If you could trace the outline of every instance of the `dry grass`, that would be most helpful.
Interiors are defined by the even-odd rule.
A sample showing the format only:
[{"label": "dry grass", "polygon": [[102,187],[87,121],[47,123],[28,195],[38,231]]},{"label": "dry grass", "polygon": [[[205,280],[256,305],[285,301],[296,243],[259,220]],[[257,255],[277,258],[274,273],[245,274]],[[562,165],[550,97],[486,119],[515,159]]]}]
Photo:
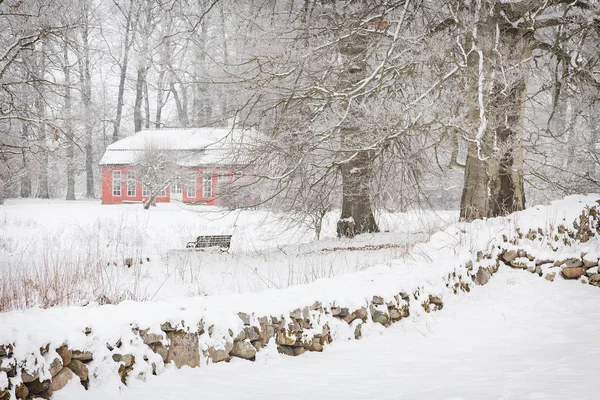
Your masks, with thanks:
[{"label": "dry grass", "polygon": [[143,300],[146,293],[140,293],[137,286],[123,283],[124,277],[141,273],[139,263],[135,263],[129,268],[123,264],[126,257],[132,257],[137,260],[141,252],[142,242],[139,237],[131,243],[124,243],[118,229],[107,229],[99,222],[86,228],[79,227],[78,232],[44,232],[41,236],[21,238],[17,243],[14,239],[0,238],[0,244],[11,257],[3,261],[0,267],[0,312],[35,307],[47,308],[56,306],[78,304],[96,300],[102,303],[115,303],[127,298]]}]

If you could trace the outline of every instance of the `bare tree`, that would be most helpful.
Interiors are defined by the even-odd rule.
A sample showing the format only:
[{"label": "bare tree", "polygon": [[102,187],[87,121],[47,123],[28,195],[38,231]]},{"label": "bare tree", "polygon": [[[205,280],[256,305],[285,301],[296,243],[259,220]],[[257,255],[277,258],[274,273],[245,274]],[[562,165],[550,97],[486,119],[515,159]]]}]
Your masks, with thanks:
[{"label": "bare tree", "polygon": [[[281,45],[272,47],[272,52],[257,57],[244,64],[245,72],[261,71],[250,90],[258,91],[246,104],[246,109],[262,111],[260,130],[265,133],[262,146],[257,148],[254,167],[258,166],[260,178],[277,182],[273,187],[273,196],[296,196],[293,182],[306,174],[314,176],[313,181],[335,182],[339,186],[341,197],[340,234],[349,235],[378,231],[372,204],[374,196],[375,174],[373,167],[388,154],[392,163],[403,163],[401,155],[408,153],[412,144],[406,131],[419,132],[415,119],[420,117],[409,109],[410,84],[399,81],[409,72],[415,47],[411,45],[401,48],[400,43],[419,22],[414,18],[417,10],[407,2],[310,2],[289,8],[280,2],[271,2],[277,15],[275,22],[269,20],[270,28],[260,27],[276,37],[260,37],[260,41],[276,40]],[[402,113],[381,118],[372,118],[382,107]],[[250,111],[247,122],[253,119]]]},{"label": "bare tree", "polygon": [[143,150],[139,151],[135,163],[135,167],[137,176],[136,179],[142,186],[142,190],[148,194],[148,198],[143,204],[143,209],[149,209],[150,206],[156,206],[156,199],[162,195],[173,182],[179,182],[184,174],[184,172],[178,164],[179,156],[177,152],[169,149],[169,147],[161,143],[149,142],[144,145]]},{"label": "bare tree", "polygon": [[121,56],[118,62],[120,72],[119,83],[116,105],[116,115],[114,121],[114,126],[112,138],[113,143],[119,139],[119,134],[124,103],[125,84],[129,63],[130,51],[133,46],[137,29],[136,28],[140,14],[140,10],[143,0],[130,0],[124,3],[115,1],[114,5],[123,18],[123,31],[121,52]]}]

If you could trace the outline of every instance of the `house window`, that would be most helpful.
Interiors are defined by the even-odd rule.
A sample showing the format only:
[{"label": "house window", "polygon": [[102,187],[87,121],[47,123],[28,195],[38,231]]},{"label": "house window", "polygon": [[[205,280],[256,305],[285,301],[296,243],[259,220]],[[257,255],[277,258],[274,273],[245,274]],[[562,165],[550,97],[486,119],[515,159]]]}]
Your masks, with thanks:
[{"label": "house window", "polygon": [[163,188],[158,192],[157,197],[166,197],[166,188]]},{"label": "house window", "polygon": [[121,171],[119,170],[113,170],[112,173],[112,192],[113,196],[121,196]]},{"label": "house window", "polygon": [[206,174],[204,175],[203,176],[203,198],[211,198],[212,196],[212,177],[210,174]]},{"label": "house window", "polygon": [[150,197],[150,190],[148,186],[144,185],[143,187],[142,185],[142,196],[145,197]]},{"label": "house window", "polygon": [[179,183],[175,183],[177,184],[172,185],[171,190],[172,194],[181,194],[182,192],[182,185]]},{"label": "house window", "polygon": [[192,176],[186,186],[187,196],[189,198],[196,198],[197,194],[197,187],[196,178]]},{"label": "house window", "polygon": [[217,183],[219,190],[219,194],[221,190],[227,182],[228,181],[228,177],[225,172],[219,172],[218,175]]},{"label": "house window", "polygon": [[130,197],[135,197],[136,195],[136,175],[135,171],[131,170],[127,170],[127,196]]}]

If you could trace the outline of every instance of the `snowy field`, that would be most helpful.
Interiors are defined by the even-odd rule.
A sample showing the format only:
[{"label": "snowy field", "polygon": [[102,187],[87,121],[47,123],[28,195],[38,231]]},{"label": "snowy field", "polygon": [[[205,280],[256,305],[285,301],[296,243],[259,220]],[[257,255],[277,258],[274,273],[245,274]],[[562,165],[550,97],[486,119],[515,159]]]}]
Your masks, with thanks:
[{"label": "snowy field", "polygon": [[407,320],[388,329],[372,332],[360,341],[336,342],[321,353],[312,353],[293,358],[279,355],[274,347],[267,348],[257,354],[256,363],[235,359],[229,364],[223,363],[200,368],[177,370],[171,366],[162,375],[149,377],[146,382],[132,380],[129,386],[120,390],[114,386],[96,387],[86,392],[77,381],[54,395],[55,400],[104,399],[108,397],[133,400],[210,398],[215,399],[445,399],[519,399],[573,399],[582,400],[598,398],[597,384],[600,373],[600,290],[591,286],[562,280],[552,283],[526,272],[502,268],[489,284],[468,294],[447,298],[443,311],[414,320]]},{"label": "snowy field", "polygon": [[[39,367],[41,376],[54,379],[49,369],[57,348],[66,342],[71,349],[89,351],[94,357],[88,365],[90,390],[86,393],[74,377],[64,390],[55,391],[54,399],[97,399],[111,397],[126,399],[190,399],[200,397],[231,399],[255,398],[316,399],[591,399],[597,396],[596,384],[600,369],[600,290],[582,280],[546,279],[551,270],[562,270],[552,262],[573,256],[597,263],[600,252],[600,238],[594,233],[585,240],[577,239],[583,230],[571,231],[573,220],[598,231],[598,195],[572,196],[548,206],[537,206],[507,217],[453,224],[431,236],[406,215],[402,226],[399,215],[387,216],[387,221],[395,222],[397,231],[364,236],[352,241],[334,239],[332,221],[322,242],[312,242],[308,231],[303,232],[307,241],[294,243],[294,233],[282,228],[273,248],[268,246],[269,223],[278,228],[283,223],[272,215],[253,211],[240,215],[237,221],[247,221],[245,241],[237,242],[230,255],[206,253],[206,257],[231,257],[231,261],[265,259],[265,265],[276,267],[276,253],[295,257],[299,266],[308,259],[303,254],[326,259],[326,254],[346,253],[349,261],[379,264],[360,271],[334,270],[334,275],[299,286],[291,281],[279,289],[221,293],[208,296],[176,297],[176,293],[162,301],[146,302],[125,301],[117,305],[96,305],[52,308],[0,313],[0,343],[11,344],[15,365],[32,372]],[[255,364],[235,357],[230,363],[212,363],[205,350],[234,342],[245,326],[238,312],[245,312],[253,320],[270,315],[287,322],[287,315],[316,303],[321,305],[306,311],[312,326],[301,328],[310,340],[326,323],[333,342],[320,353],[306,353],[298,357],[279,356],[283,341],[275,335],[256,355]],[[152,257],[162,260],[160,250],[172,255],[172,249],[160,242],[179,241],[168,231],[175,221],[195,229],[228,225],[233,214],[219,214],[199,209],[189,210],[171,206],[149,214],[132,208],[128,218],[147,217],[147,241],[141,251],[154,251]],[[143,342],[137,332],[147,329],[161,335],[164,321],[198,339],[193,351],[200,356],[199,368],[177,370]],[[376,308],[367,307],[370,314],[362,325],[362,340],[352,341],[359,319],[349,323],[333,316],[333,305],[355,311],[380,295],[381,304],[387,312],[387,302],[401,292],[411,295],[410,314],[388,329],[374,320]],[[502,248],[521,249],[534,260],[543,259],[542,276],[503,265],[486,286],[473,286],[467,294],[448,284],[448,279],[469,277],[467,264],[474,261],[473,270],[495,264],[498,257],[509,254]],[[399,250],[398,246],[371,251],[344,249],[351,246],[393,244],[404,235],[416,240],[421,234],[429,240],[412,245],[407,240],[403,255],[385,253]],[[113,362],[116,353],[136,356],[131,373],[124,386],[118,374],[123,364]],[[431,293],[443,299],[443,309],[431,314]],[[62,225],[50,225],[68,233],[71,221],[65,212]],[[50,220],[60,220],[55,201]],[[17,385],[23,377],[22,372],[10,381]],[[101,218],[90,213],[88,225]],[[132,271],[126,267],[113,265],[117,271]],[[103,215],[99,224],[103,226],[110,216]],[[378,263],[387,257],[396,257],[387,263]],[[42,355],[43,343],[48,344],[48,351]],[[170,290],[183,285],[174,281]],[[171,268],[168,260],[160,268]],[[135,268],[153,265],[150,261]]]},{"label": "snowy field", "polygon": [[[146,212],[139,204],[119,205],[102,205],[97,201],[79,201],[9,200],[0,209],[0,310],[40,306],[45,307],[92,302],[118,302],[124,300],[160,300],[183,295],[187,296],[255,292],[311,282],[315,280],[359,271],[406,255],[414,243],[426,241],[430,235],[458,219],[457,212],[414,212],[398,214],[383,214],[378,216],[382,234],[363,235],[353,240],[335,238],[336,212],[326,216],[321,240],[316,242],[314,232],[305,225],[265,211],[225,211],[212,207],[163,204]],[[204,251],[185,251],[185,245],[197,235],[232,234],[232,247],[228,253]],[[375,251],[371,249],[358,250],[353,248],[380,245],[386,248]],[[135,263],[129,268],[123,264],[130,257]]]}]

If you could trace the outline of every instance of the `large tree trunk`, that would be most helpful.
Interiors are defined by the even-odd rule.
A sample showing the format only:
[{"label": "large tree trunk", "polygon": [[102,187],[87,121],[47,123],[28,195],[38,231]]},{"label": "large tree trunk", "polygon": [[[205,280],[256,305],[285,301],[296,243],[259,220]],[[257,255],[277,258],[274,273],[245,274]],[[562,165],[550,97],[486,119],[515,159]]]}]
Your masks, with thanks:
[{"label": "large tree trunk", "polygon": [[[379,231],[373,214],[370,195],[372,175],[372,158],[369,150],[360,150],[361,146],[362,127],[356,123],[360,113],[356,110],[358,99],[350,99],[347,105],[350,109],[340,128],[342,150],[351,155],[341,164],[342,182],[342,207],[340,219],[338,223],[338,236],[352,237],[356,234]],[[368,37],[356,32],[341,41],[339,51],[343,61],[340,88],[350,88],[367,76],[367,70],[366,55],[369,43]],[[355,153],[347,152],[350,149],[356,149]]]},{"label": "large tree trunk", "polygon": [[[490,18],[479,26],[478,34],[487,40],[479,40],[472,38],[477,46],[487,46],[472,52],[467,61],[468,68],[467,89],[472,102],[469,117],[477,132],[469,144],[460,212],[461,219],[468,220],[506,215],[512,212],[524,209],[525,203],[523,172],[523,152],[522,143],[524,132],[524,110],[527,93],[528,62],[531,52],[526,33],[515,29],[501,29],[500,44],[499,48],[506,53],[505,58],[499,61],[497,51],[492,48],[493,42],[489,38],[495,35],[496,18]],[[500,63],[509,63],[518,69],[509,82],[501,80],[504,75],[498,68]]]},{"label": "large tree trunk", "polygon": [[346,236],[351,237],[357,234],[369,232],[378,232],[379,230],[372,211],[370,193],[372,172],[371,167],[373,162],[368,151],[361,151],[356,153],[352,160],[342,165],[343,190],[342,195],[342,207],[340,219],[338,223],[338,236]]}]

